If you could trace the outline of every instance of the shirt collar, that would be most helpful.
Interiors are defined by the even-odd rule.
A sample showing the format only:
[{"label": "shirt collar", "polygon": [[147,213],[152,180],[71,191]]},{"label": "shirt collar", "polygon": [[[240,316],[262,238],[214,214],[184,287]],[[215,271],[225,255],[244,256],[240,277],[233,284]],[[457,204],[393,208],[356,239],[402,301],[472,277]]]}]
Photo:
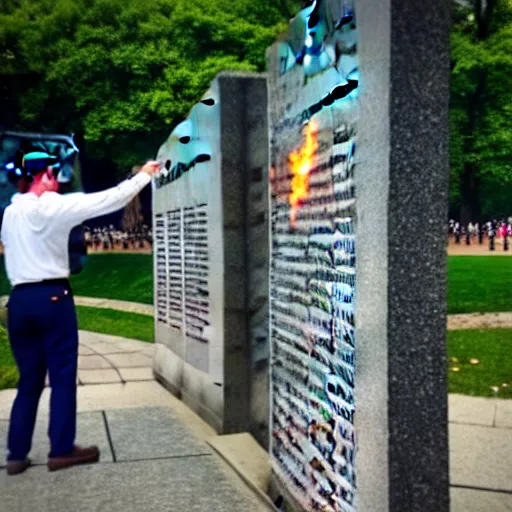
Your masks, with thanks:
[{"label": "shirt collar", "polygon": [[11,201],[12,203],[17,202],[21,200],[33,200],[39,198],[34,194],[29,192],[25,193],[18,193],[20,192],[16,193],[12,196]]}]

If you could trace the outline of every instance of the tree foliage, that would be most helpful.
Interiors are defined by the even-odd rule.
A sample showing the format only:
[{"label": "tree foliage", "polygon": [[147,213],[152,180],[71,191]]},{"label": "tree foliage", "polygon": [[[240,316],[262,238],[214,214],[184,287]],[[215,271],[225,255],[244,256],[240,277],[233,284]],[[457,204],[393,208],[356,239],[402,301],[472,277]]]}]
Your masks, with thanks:
[{"label": "tree foliage", "polygon": [[[11,129],[78,133],[85,139],[88,154],[106,161],[114,161],[121,170],[129,169],[136,162],[153,155],[156,148],[199,98],[216,74],[224,70],[264,71],[265,50],[286,27],[288,20],[300,9],[302,2],[295,0],[237,0],[233,3],[222,0],[27,0],[0,0],[0,77],[2,122]],[[451,129],[451,201],[453,209],[460,209],[464,221],[478,216],[510,213],[512,184],[512,0],[468,0],[467,5],[454,7],[452,40]]]},{"label": "tree foliage", "polygon": [[508,0],[475,0],[467,7],[457,7],[454,11],[454,25],[452,35],[451,129],[451,203],[460,208],[460,214],[463,222],[493,215],[506,215],[512,212],[512,2]]},{"label": "tree foliage", "polygon": [[176,123],[180,121],[199,98],[215,75],[224,70],[263,71],[266,48],[286,26],[288,17],[300,7],[297,2],[262,0],[255,2],[243,0],[227,4],[219,0],[9,0],[2,0],[3,8],[0,17],[0,77],[6,85],[3,93],[4,107],[12,113],[9,128],[53,131],[82,132],[93,154],[112,159],[125,169],[131,166],[136,158],[152,156],[157,146]]}]

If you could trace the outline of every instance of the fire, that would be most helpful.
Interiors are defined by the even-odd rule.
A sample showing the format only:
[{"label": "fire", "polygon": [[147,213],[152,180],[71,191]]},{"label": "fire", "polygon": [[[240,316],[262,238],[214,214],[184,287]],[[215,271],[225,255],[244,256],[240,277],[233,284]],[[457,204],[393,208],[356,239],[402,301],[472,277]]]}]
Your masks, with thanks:
[{"label": "fire", "polygon": [[309,187],[309,174],[314,162],[314,157],[318,147],[317,137],[318,127],[315,122],[311,122],[306,126],[305,133],[305,141],[301,148],[297,151],[292,152],[289,156],[289,167],[293,176],[291,182],[291,191],[289,195],[290,213],[290,224],[294,227],[296,223],[297,212],[300,204],[308,195]]}]

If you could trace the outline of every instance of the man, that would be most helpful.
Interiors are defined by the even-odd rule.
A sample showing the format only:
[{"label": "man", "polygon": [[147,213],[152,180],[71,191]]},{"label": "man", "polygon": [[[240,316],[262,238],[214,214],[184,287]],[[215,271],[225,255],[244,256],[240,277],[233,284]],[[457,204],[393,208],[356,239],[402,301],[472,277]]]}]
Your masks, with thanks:
[{"label": "man", "polygon": [[70,273],[68,247],[68,241],[71,229],[89,219],[112,213],[124,207],[149,183],[160,166],[155,162],[147,162],[134,177],[108,190],[90,194],[77,193],[62,195],[57,193],[59,185],[51,166],[55,157],[39,152],[27,154],[23,163],[25,176],[30,183],[27,193],[17,194],[5,211],[1,233],[5,254],[6,272],[13,288],[8,305],[8,329],[11,348],[20,373],[17,394],[12,408],[8,440],[7,472],[11,475],[22,473],[30,464],[29,457],[38,405],[48,371],[51,389],[49,433],[51,449],[47,465],[50,472],[78,464],[98,462],[100,454],[96,446],[85,448],[75,445],[76,425],[76,390],[78,347],[78,330],[74,301],[68,279]]}]

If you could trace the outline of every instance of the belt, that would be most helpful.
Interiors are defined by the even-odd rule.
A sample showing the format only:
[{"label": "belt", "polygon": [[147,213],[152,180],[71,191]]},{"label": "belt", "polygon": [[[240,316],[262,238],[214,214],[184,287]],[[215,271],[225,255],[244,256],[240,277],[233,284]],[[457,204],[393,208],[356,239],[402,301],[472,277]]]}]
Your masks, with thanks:
[{"label": "belt", "polygon": [[44,280],[36,282],[32,282],[22,283],[13,287],[13,291],[24,288],[33,286],[50,285],[63,285],[70,286],[69,279],[65,278],[60,278],[58,279],[52,279]]}]

